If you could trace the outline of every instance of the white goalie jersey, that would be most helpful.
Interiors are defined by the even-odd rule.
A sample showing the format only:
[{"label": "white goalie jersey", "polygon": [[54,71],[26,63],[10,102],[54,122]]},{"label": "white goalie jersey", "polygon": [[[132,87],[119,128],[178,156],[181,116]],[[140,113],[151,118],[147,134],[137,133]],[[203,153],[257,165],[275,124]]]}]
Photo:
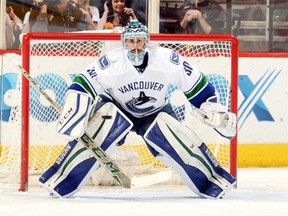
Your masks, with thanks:
[{"label": "white goalie jersey", "polygon": [[184,60],[175,52],[165,48],[157,47],[150,47],[148,54],[149,57],[147,66],[142,74],[133,66],[122,48],[115,49],[102,56],[96,61],[89,66],[86,70],[79,74],[76,80],[76,81],[88,90],[93,97],[103,93],[106,89],[111,96],[122,108],[136,117],[143,117],[158,111],[166,104],[165,98],[169,84],[172,84],[176,86],[186,94],[190,92],[200,83],[204,75],[200,73],[198,69],[192,66]]}]

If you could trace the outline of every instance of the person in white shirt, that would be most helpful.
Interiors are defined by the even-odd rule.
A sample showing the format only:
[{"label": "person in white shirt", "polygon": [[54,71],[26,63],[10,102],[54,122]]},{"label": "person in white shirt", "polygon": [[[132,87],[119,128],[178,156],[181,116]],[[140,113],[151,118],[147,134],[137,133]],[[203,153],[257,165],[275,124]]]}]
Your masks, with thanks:
[{"label": "person in white shirt", "polygon": [[80,21],[81,24],[84,25],[80,30],[95,30],[97,29],[97,25],[99,21],[99,11],[97,7],[93,6],[90,5],[89,0],[76,0],[79,2],[75,5],[82,11],[83,15],[82,18]]},{"label": "person in white shirt", "polygon": [[6,35],[7,48],[12,49],[19,49],[20,44],[19,37],[21,33],[23,26],[21,19],[16,15],[12,6],[6,6],[6,26],[7,30]]}]

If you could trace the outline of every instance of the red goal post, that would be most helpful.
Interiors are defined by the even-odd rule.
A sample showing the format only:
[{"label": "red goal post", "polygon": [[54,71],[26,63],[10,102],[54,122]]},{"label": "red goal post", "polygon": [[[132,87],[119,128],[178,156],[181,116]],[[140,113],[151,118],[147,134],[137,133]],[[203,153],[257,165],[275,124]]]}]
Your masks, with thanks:
[{"label": "red goal post", "polygon": [[[79,33],[29,33],[23,37],[22,46],[22,65],[47,93],[61,106],[63,103],[63,96],[65,91],[72,79],[72,77],[83,69],[92,61],[100,55],[111,49],[121,46],[119,33]],[[168,47],[175,50],[188,61],[204,72],[215,86],[220,96],[223,97],[223,103],[228,109],[237,114],[238,68],[238,41],[234,36],[228,35],[199,35],[177,34],[150,34],[150,43],[159,46]],[[19,191],[24,191],[28,189],[28,180],[30,175],[36,171],[41,173],[51,165],[58,156],[66,142],[61,135],[56,134],[54,129],[57,121],[58,114],[35,90],[23,76],[20,84],[21,96],[21,105],[17,106],[16,113],[21,112],[21,135],[19,138],[20,155],[15,157],[21,157],[19,183],[14,183],[19,186]],[[222,140],[216,143],[214,135],[208,135],[205,131],[204,138],[208,138],[207,142],[210,149],[215,152],[217,158],[225,169],[227,169],[233,176],[237,176],[237,136],[232,140],[228,144]],[[150,165],[161,168],[163,164],[153,160],[145,148],[144,142],[139,144],[139,139],[133,137],[128,142],[127,147],[123,146],[123,151],[132,148],[140,158],[140,164]],[[184,120],[183,112],[180,107],[176,107],[181,115]],[[0,160],[0,177],[1,175],[1,163],[6,163]],[[172,86],[170,94],[176,90]],[[41,162],[44,157],[45,161]],[[9,143],[7,147],[9,150]]]}]

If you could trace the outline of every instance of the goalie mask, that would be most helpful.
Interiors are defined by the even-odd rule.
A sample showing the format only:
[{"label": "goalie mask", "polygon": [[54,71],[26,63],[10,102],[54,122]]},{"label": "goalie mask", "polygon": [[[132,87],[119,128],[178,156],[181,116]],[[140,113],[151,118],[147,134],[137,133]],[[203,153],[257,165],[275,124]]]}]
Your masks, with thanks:
[{"label": "goalie mask", "polygon": [[138,66],[142,64],[144,59],[145,54],[148,50],[149,36],[148,28],[141,23],[136,20],[132,20],[128,25],[124,27],[121,35],[121,39],[124,49],[125,53],[127,53],[127,56],[134,66]]}]

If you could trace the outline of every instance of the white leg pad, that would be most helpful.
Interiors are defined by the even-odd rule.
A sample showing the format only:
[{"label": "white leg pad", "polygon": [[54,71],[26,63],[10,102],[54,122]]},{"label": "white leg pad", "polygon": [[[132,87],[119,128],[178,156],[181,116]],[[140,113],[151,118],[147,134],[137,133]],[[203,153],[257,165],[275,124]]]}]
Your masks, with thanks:
[{"label": "white leg pad", "polygon": [[193,192],[202,197],[209,198],[219,198],[221,197],[232,188],[236,181],[233,176],[232,176],[220,166],[216,159],[206,146],[194,132],[170,116],[166,113],[160,113],[144,135],[144,138],[159,154],[157,158],[167,165],[172,167],[183,181],[190,187]]},{"label": "white leg pad", "polygon": [[[54,164],[41,176],[39,180],[42,185],[56,196],[63,197],[70,197],[80,190],[84,184],[88,181],[92,174],[99,165],[97,161],[83,145],[76,140],[69,142]],[[89,122],[87,132],[103,150],[107,152],[108,155],[112,155],[116,151],[119,146],[118,144],[127,134],[133,126],[132,122],[112,103],[106,103],[96,112]]]}]

